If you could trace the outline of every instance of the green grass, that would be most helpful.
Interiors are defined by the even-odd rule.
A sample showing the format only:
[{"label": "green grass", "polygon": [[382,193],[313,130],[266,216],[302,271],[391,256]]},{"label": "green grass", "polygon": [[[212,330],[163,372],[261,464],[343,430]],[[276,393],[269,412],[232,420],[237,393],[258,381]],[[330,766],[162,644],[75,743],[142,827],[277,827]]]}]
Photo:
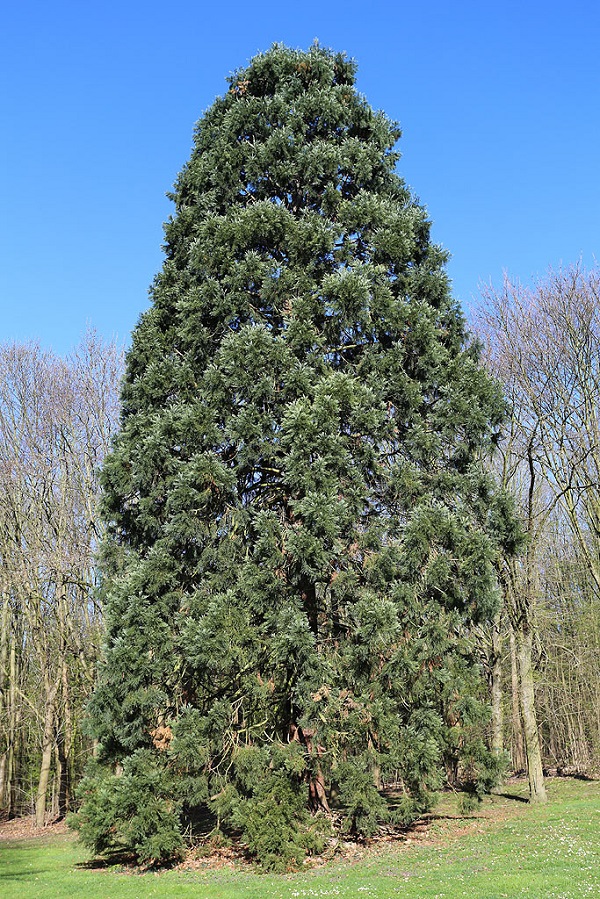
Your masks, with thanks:
[{"label": "green grass", "polygon": [[486,801],[482,813],[468,819],[457,817],[455,797],[444,799],[430,825],[427,839],[380,844],[353,861],[337,861],[294,875],[278,876],[262,875],[243,868],[135,874],[118,868],[94,869],[85,866],[85,854],[70,835],[0,843],[0,896],[4,899],[124,899],[195,897],[199,899],[319,899],[326,897],[429,899],[498,899],[518,897],[533,899],[593,899],[600,896],[600,783],[558,779],[548,782],[549,804],[536,808],[517,800],[524,795],[522,786],[511,786]]}]

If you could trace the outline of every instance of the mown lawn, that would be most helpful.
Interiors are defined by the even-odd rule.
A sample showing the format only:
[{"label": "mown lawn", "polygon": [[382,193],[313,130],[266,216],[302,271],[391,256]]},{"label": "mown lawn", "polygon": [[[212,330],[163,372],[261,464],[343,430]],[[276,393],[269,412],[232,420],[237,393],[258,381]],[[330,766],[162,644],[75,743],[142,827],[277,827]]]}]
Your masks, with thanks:
[{"label": "mown lawn", "polygon": [[294,875],[276,876],[256,874],[243,867],[216,870],[172,871],[139,875],[119,868],[102,869],[86,867],[85,853],[70,834],[0,843],[0,898],[5,899],[128,899],[191,897],[198,899],[303,899],[307,897],[327,897],[433,899],[528,897],[532,899],[572,899],[600,897],[600,782],[554,779],[547,783],[550,802],[545,807],[532,807],[518,799],[524,797],[524,785],[510,785],[486,801],[482,813],[467,819],[457,817],[455,798],[443,800],[424,838],[378,844],[353,861],[337,861]]}]

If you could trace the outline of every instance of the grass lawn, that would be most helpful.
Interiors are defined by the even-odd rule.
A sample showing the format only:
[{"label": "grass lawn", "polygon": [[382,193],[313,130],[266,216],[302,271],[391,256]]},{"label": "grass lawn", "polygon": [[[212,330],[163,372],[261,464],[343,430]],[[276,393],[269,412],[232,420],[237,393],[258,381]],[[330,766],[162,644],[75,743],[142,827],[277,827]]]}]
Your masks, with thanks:
[{"label": "grass lawn", "polygon": [[522,801],[526,791],[522,784],[509,784],[501,793],[486,800],[482,811],[470,818],[459,818],[455,797],[444,797],[426,829],[411,839],[380,843],[360,852],[351,860],[336,861],[292,875],[260,875],[241,865],[213,870],[177,870],[139,875],[120,868],[87,868],[85,853],[70,834],[0,842],[0,898],[7,899],[129,899],[195,897],[199,899],[296,899],[330,897],[428,899],[495,899],[521,897],[532,899],[595,899],[600,896],[600,782],[556,779],[547,782],[549,801],[545,807],[533,807]]}]

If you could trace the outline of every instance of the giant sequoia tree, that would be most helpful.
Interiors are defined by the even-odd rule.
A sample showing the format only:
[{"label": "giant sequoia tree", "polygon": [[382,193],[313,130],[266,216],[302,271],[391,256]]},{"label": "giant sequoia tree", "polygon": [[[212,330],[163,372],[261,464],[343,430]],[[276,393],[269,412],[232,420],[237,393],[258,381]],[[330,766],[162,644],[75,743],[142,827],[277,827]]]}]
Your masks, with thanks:
[{"label": "giant sequoia tree", "polygon": [[405,800],[396,811],[406,821],[423,809],[445,761],[456,760],[480,711],[468,626],[495,608],[494,489],[479,461],[501,417],[501,397],[466,344],[463,318],[449,292],[444,253],[430,241],[428,216],[395,172],[397,128],[355,91],[353,62],[316,46],[306,53],[276,46],[230,78],[230,88],[198,122],[192,155],[174,189],[175,216],[166,226],[166,260],[152,290],[153,303],[134,333],[123,393],[122,431],[104,470],[104,512],[109,532],[103,554],[103,589],[107,629],[104,662],[92,707],[92,725],[101,745],[78,824],[95,850],[132,849],[142,861],[170,855],[207,806],[223,827],[237,829],[262,860],[295,859],[316,839],[309,812],[337,804],[349,829],[369,834],[387,811],[378,786],[391,775],[404,784]]}]

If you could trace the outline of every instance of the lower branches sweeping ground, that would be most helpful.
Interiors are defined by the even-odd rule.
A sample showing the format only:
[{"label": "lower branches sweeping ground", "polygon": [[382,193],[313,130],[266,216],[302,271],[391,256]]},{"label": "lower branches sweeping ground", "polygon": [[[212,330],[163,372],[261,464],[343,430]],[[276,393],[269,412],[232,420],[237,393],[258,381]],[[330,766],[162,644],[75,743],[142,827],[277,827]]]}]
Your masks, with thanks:
[{"label": "lower branches sweeping ground", "polygon": [[[381,773],[386,774],[391,759],[374,750],[353,756],[347,755],[331,765],[331,756],[307,728],[300,738],[258,746],[238,746],[231,754],[225,774],[182,767],[186,757],[177,737],[180,720],[172,732],[169,727],[169,748],[138,750],[125,760],[120,770],[111,772],[94,760],[81,786],[82,808],[68,820],[90,852],[108,859],[128,859],[146,868],[170,865],[184,858],[188,849],[201,844],[239,846],[266,871],[291,872],[305,863],[306,859],[324,855],[343,838],[370,840],[387,827],[393,832],[407,828],[432,810],[436,800],[433,777],[421,760],[427,750],[440,752],[432,739],[418,741],[418,730],[411,731],[416,768],[399,759],[411,777],[382,789]],[[446,734],[444,759],[455,764],[464,793],[460,811],[472,811],[501,779],[505,759],[488,751],[477,728],[460,728],[460,748]],[[437,786],[442,786],[441,764],[437,776]]]},{"label": "lower branches sweeping ground", "polygon": [[44,831],[37,837],[20,832],[17,839],[11,833],[11,823],[0,826],[0,889],[3,899],[69,899],[76,894],[91,899],[132,899],[139,896],[171,899],[188,896],[215,899],[302,899],[306,897],[368,897],[382,899],[398,895],[410,899],[489,899],[526,896],[530,899],[582,899],[600,894],[600,846],[596,837],[600,808],[600,782],[553,777],[547,781],[549,804],[540,808],[526,804],[527,786],[524,781],[508,783],[501,791],[485,799],[480,811],[469,817],[458,815],[459,794],[445,793],[435,813],[425,817],[420,825],[399,837],[382,836],[365,845],[354,842],[341,843],[335,859],[292,875],[260,875],[232,851],[215,850],[212,855],[187,859],[180,867],[163,872],[139,874],[126,867],[89,863],[71,835]]}]

